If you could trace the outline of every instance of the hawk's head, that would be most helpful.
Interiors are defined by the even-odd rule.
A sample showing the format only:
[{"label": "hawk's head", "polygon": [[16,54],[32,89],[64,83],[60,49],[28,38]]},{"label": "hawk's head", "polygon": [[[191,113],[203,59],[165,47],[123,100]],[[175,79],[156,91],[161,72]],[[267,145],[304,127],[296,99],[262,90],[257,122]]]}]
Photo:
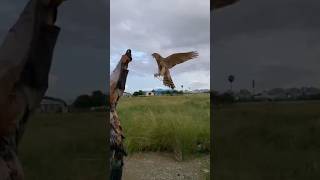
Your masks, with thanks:
[{"label": "hawk's head", "polygon": [[161,54],[155,53],[152,54],[153,58],[155,58],[157,60],[158,59],[162,56],[159,55]]}]

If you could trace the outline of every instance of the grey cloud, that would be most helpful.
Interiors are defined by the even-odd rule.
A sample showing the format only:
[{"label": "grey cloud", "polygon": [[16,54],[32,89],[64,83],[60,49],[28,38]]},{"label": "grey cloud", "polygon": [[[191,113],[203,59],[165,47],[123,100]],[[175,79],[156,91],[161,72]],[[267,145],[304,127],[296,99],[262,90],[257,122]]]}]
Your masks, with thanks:
[{"label": "grey cloud", "polygon": [[[148,50],[154,50],[155,47],[162,48],[177,48],[182,47],[187,44],[188,46],[198,44],[207,43],[209,36],[209,8],[208,12],[194,13],[187,13],[179,10],[179,4],[181,7],[181,1],[170,1],[158,2],[154,1],[147,3],[146,1],[134,0],[129,2],[120,0],[112,2],[111,7],[111,31],[112,35],[111,39],[112,45],[116,46],[118,42],[126,42],[126,44],[138,46],[138,50],[146,50],[143,44],[143,43],[148,42],[148,44],[156,44],[152,47],[147,49]],[[202,7],[194,8],[190,5],[196,5],[200,3],[189,3],[183,4],[189,7],[183,7],[192,10],[198,10]],[[122,24],[127,24],[127,28],[130,27],[130,31],[125,31],[121,25]],[[118,38],[114,39],[113,40],[113,36]]]},{"label": "grey cloud", "polygon": [[[191,51],[195,50],[199,51],[200,57],[195,60],[176,66],[172,71],[172,75],[177,76],[185,72],[204,71],[210,71],[210,30],[210,20],[209,1],[178,0],[174,1],[170,0],[157,1],[153,0],[148,1],[140,0],[134,0],[128,1],[120,0],[111,2],[111,55],[115,55],[119,56],[124,52],[119,52],[119,49],[123,49],[130,48],[136,51],[143,52],[146,54],[143,58],[143,62],[140,58],[134,60],[130,65],[131,72],[131,76],[138,76],[142,78],[153,78],[153,73],[157,72],[157,65],[155,61],[150,55],[155,52],[160,54],[165,57],[173,53]],[[210,84],[208,80],[207,86]],[[117,62],[117,59],[112,60]]]},{"label": "grey cloud", "polygon": [[[315,83],[314,80],[315,73],[309,70],[302,67],[293,67],[282,65],[283,66],[271,65],[269,66],[264,66],[257,69],[256,78],[259,81],[256,81],[256,85],[261,89],[268,89],[276,87],[289,88],[294,87],[298,87],[314,85],[319,85],[319,83]],[[273,87],[269,87],[271,83]]]},{"label": "grey cloud", "polygon": [[268,31],[275,29],[289,28],[298,29],[316,29],[320,28],[320,23],[318,20],[320,13],[318,8],[319,6],[319,1],[315,0],[304,1],[298,0],[285,0],[279,1],[275,0],[267,1],[242,0],[242,1],[234,5],[216,12],[214,20],[215,41],[219,41],[234,35],[243,34],[254,34],[255,32]]},{"label": "grey cloud", "polygon": [[252,0],[243,0],[237,4],[215,13],[213,28],[214,32],[214,48],[213,52],[214,58],[213,81],[213,88],[220,90],[225,90],[229,87],[226,79],[229,74],[234,74],[236,77],[235,86],[237,89],[244,88],[250,88],[251,80],[254,79],[259,83],[257,88],[263,89],[267,88],[295,86],[320,86],[320,73],[318,69],[320,68],[320,35],[319,37],[320,24],[317,18],[320,14],[316,7],[320,7],[320,2],[311,0],[307,2],[294,0],[276,1],[276,0],[260,2]]},{"label": "grey cloud", "polygon": [[[109,60],[107,56],[108,49],[107,48],[107,19],[109,18],[107,10],[108,7],[106,1],[102,0],[93,1],[81,0],[75,1],[66,1],[59,9],[58,20],[57,24],[61,29],[60,35],[56,47],[51,72],[56,77],[55,81],[49,84],[50,86],[47,95],[59,97],[67,99],[72,99],[81,94],[90,92],[97,89],[105,91],[107,84],[106,80],[108,72]],[[23,8],[26,4],[28,0],[2,0],[0,4],[0,19],[0,37],[2,40],[8,30],[16,20]]]}]

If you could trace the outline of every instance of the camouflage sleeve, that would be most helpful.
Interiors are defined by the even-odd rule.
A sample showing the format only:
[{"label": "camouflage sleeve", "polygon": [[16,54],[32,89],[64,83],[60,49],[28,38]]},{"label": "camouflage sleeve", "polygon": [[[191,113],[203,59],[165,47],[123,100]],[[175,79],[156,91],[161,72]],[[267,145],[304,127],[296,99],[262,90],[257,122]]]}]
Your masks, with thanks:
[{"label": "camouflage sleeve", "polygon": [[0,136],[6,135],[12,133],[14,126],[18,123],[16,120],[21,112],[25,110],[24,106],[28,106],[28,110],[34,109],[38,104],[47,88],[48,80],[48,75],[55,43],[60,30],[57,26],[48,25],[44,22],[45,12],[41,5],[39,0],[31,0],[27,5],[17,21],[10,30],[0,48],[0,107],[2,111],[0,111]]},{"label": "camouflage sleeve", "polygon": [[13,90],[20,78],[28,56],[30,54],[30,50],[34,35],[36,30],[37,21],[36,14],[37,16],[36,9],[37,9],[35,1],[30,1],[27,5],[17,21],[9,31],[5,39],[0,48],[0,107],[2,111],[0,111],[0,135],[8,134],[8,130],[12,125],[12,121],[10,121],[16,113],[8,104],[14,104],[11,99],[15,99],[14,98]]},{"label": "camouflage sleeve", "polygon": [[31,112],[35,109],[41,100],[48,86],[48,76],[55,44],[60,30],[58,27],[44,23],[45,11],[41,7],[38,0],[31,0],[26,7],[20,16],[16,24],[11,28],[0,49],[0,113],[0,179],[11,180],[20,180],[24,179],[21,166],[17,156],[17,147],[20,139],[24,131],[25,124],[26,124]]},{"label": "camouflage sleeve", "polygon": [[111,149],[110,165],[111,169],[110,180],[116,180],[121,179],[122,173],[123,161],[123,157],[127,155],[123,144],[124,138],[123,130],[121,126],[120,121],[116,109],[119,98],[121,97],[125,89],[125,86],[128,73],[127,66],[128,68],[128,63],[132,60],[131,55],[131,51],[127,50],[126,54],[122,56],[122,57],[115,69],[111,75],[110,82],[110,139],[110,151]]},{"label": "camouflage sleeve", "polygon": [[6,114],[1,116],[4,118],[6,126],[1,126],[2,132],[0,138],[0,177],[4,177],[9,176],[8,180],[15,179],[23,179],[23,173],[17,155],[17,146],[24,132],[27,121],[30,115],[37,107],[45,93],[48,86],[48,75],[51,62],[53,49],[59,30],[55,27],[44,27],[40,34],[39,42],[34,46],[42,51],[39,51],[30,53],[31,55],[26,62],[26,64],[21,74],[21,78],[15,84],[8,97],[6,108]]}]

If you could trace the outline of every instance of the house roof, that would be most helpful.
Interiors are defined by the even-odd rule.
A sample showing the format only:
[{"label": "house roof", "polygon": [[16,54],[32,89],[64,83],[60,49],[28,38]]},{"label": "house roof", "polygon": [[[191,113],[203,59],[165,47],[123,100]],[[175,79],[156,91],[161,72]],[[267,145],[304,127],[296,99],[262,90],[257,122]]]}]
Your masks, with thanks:
[{"label": "house roof", "polygon": [[65,106],[67,106],[67,103],[61,99],[50,97],[47,96],[43,97],[43,98],[41,102],[41,104],[61,104]]}]

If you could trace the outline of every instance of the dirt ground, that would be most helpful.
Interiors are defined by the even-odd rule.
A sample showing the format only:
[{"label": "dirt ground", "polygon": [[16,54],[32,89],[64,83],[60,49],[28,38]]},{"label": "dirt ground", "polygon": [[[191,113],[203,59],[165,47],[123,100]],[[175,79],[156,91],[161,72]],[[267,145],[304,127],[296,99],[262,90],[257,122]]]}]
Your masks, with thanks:
[{"label": "dirt ground", "polygon": [[165,153],[139,153],[130,156],[125,159],[125,164],[123,176],[123,180],[204,180],[209,177],[209,165],[210,159],[209,155],[204,156],[195,158],[181,162],[177,162],[173,157],[173,155]]}]

